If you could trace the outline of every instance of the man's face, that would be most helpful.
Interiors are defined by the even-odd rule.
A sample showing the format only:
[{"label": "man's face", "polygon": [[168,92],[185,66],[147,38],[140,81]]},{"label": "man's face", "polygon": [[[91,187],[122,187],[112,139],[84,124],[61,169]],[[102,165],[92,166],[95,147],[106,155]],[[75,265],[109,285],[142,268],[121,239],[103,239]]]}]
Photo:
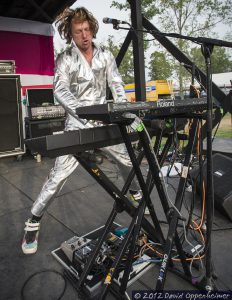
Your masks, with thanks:
[{"label": "man's face", "polygon": [[82,23],[74,21],[72,21],[71,30],[72,37],[78,48],[82,51],[86,51],[92,47],[92,44],[93,34],[90,28],[89,23],[88,21],[85,21]]}]

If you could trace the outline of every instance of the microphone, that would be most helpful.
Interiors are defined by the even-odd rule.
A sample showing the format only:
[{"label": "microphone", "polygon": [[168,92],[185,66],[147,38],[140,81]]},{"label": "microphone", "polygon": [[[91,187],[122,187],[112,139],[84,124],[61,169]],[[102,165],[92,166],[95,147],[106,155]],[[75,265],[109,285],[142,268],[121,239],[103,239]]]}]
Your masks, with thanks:
[{"label": "microphone", "polygon": [[109,18],[105,17],[104,19],[103,17],[103,23],[108,24],[118,25],[119,24],[127,24],[127,22],[126,21],[116,20],[118,19]]}]

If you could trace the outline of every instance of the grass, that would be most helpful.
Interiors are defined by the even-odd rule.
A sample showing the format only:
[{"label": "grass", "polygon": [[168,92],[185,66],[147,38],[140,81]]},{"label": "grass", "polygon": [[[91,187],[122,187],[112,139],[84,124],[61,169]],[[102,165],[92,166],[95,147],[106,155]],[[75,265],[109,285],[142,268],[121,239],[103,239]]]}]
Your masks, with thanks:
[{"label": "grass", "polygon": [[[224,117],[221,121],[221,122],[216,134],[216,138],[221,138],[232,139],[232,115],[229,113],[224,116]],[[162,150],[164,146],[166,141],[166,138],[163,138],[161,144],[161,148]],[[180,147],[183,147],[187,145],[187,141],[183,141],[185,142],[181,142]],[[214,131],[215,133],[216,128],[214,128],[212,136],[214,136]]]},{"label": "grass", "polygon": [[220,125],[216,134],[216,137],[219,138],[225,138],[232,139],[232,115],[229,113],[227,113],[221,121]]}]

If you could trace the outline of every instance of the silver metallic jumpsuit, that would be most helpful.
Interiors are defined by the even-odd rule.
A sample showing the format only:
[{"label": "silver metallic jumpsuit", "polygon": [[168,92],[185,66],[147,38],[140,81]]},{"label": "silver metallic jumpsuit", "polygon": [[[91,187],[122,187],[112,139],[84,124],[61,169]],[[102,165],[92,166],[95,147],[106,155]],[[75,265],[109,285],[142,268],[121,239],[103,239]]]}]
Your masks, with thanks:
[{"label": "silver metallic jumpsuit", "polygon": [[[121,77],[119,73],[112,53],[94,44],[94,53],[91,67],[73,41],[72,42],[71,46],[58,56],[56,63],[56,69],[54,79],[54,94],[57,101],[65,108],[67,115],[65,126],[65,131],[75,130],[85,128],[89,128],[98,125],[79,118],[75,113],[76,107],[99,104],[103,104],[106,100],[106,80],[107,80],[115,102],[123,102],[127,101],[125,94]],[[60,191],[69,175],[77,168],[78,162],[73,155],[65,155],[56,158],[55,164],[45,182],[40,193],[31,210],[32,214],[39,217],[42,216],[47,207]],[[102,150],[115,161],[125,180],[131,168],[131,162],[129,158],[124,144],[103,148]],[[130,189],[139,190],[135,181],[133,181]]]}]

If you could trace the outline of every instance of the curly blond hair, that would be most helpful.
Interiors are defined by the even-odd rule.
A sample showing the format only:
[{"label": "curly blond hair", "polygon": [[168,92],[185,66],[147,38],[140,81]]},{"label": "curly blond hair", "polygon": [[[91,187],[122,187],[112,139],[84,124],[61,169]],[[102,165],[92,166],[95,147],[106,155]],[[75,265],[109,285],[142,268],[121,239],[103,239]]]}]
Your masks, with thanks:
[{"label": "curly blond hair", "polygon": [[72,41],[71,28],[72,20],[82,23],[83,22],[88,21],[90,26],[90,30],[92,31],[94,39],[95,38],[98,31],[99,27],[98,21],[95,19],[91,12],[89,12],[86,8],[82,7],[79,7],[75,9],[66,8],[57,18],[55,23],[56,25],[58,24],[57,28],[60,35],[62,39],[65,39],[67,44],[68,44]]}]

